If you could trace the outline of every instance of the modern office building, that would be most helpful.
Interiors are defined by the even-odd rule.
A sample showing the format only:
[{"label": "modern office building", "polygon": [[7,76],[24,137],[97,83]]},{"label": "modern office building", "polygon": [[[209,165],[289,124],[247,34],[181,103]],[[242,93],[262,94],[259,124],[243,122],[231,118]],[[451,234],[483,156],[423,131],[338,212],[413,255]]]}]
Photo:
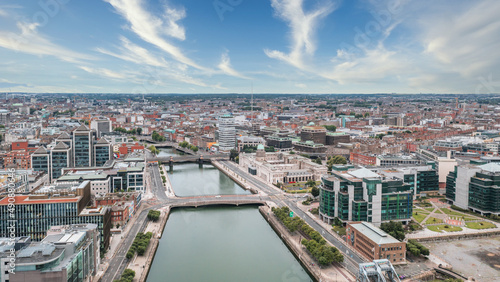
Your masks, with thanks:
[{"label": "modern office building", "polygon": [[96,168],[97,167],[103,166],[106,162],[112,159],[112,146],[106,139],[102,138],[94,145],[94,155],[93,157]]},{"label": "modern office building", "polygon": [[381,259],[387,259],[393,264],[399,264],[406,263],[406,243],[399,241],[371,223],[365,222],[349,222],[346,227],[346,242],[370,261]]},{"label": "modern office building", "polygon": [[450,172],[447,177],[446,190],[446,198],[448,202],[461,208],[480,213],[482,215],[489,215],[491,214],[500,215],[500,165],[496,163],[476,162],[472,161],[467,164],[456,166],[454,171]]},{"label": "modern office building", "polygon": [[235,120],[232,115],[224,115],[219,118],[219,134],[218,136],[219,150],[225,152],[232,150],[236,147],[236,135]]},{"label": "modern office building", "polygon": [[112,125],[111,121],[105,118],[98,118],[96,119],[91,121],[91,129],[95,131],[98,138],[100,138],[104,135],[103,134],[112,132]]},{"label": "modern office building", "polygon": [[93,136],[92,131],[88,129],[85,125],[82,125],[73,132],[73,141],[74,167],[88,167],[93,165],[92,159],[93,153]]},{"label": "modern office building", "polygon": [[321,143],[315,143],[312,141],[303,141],[305,142],[299,141],[301,142],[296,142],[294,145],[294,150],[298,152],[299,153],[306,154],[310,156],[314,156],[322,158],[325,158],[326,156],[327,147]]},{"label": "modern office building", "polygon": [[33,170],[38,171],[42,171],[46,173],[49,177],[50,178],[51,171],[50,170],[50,153],[45,147],[41,146],[31,155],[31,165]]},{"label": "modern office building", "polygon": [[[68,146],[70,148],[72,148],[73,140],[72,136],[66,132],[64,132],[56,139],[56,143],[62,142]],[[71,163],[73,163],[72,161]]]},{"label": "modern office building", "polygon": [[[70,281],[79,282],[92,281],[97,272],[98,266],[100,262],[99,240],[100,236],[96,224],[77,224],[79,225],[57,226],[51,227],[44,239],[40,242],[34,242],[16,251],[15,254],[16,259],[14,273],[2,272],[0,282],[21,282],[28,281],[32,282],[59,281],[63,282]],[[9,259],[4,253],[0,253],[0,260],[3,262]]]},{"label": "modern office building", "polygon": [[405,183],[409,184],[413,186],[414,198],[418,196],[426,196],[429,194],[437,194],[439,191],[439,179],[436,168],[435,170],[432,165],[422,165],[420,166],[396,166],[392,168],[375,168],[371,170],[385,176],[385,177],[389,179],[394,178],[403,179]]},{"label": "modern office building", "polygon": [[326,141],[325,145],[337,145],[340,143],[350,143],[350,135],[344,132],[327,132],[326,135]]},{"label": "modern office building", "polygon": [[275,150],[282,151],[291,151],[293,147],[291,138],[289,137],[280,137],[276,135],[271,135],[265,137],[266,142],[268,146],[271,146],[275,148]]},{"label": "modern office building", "polygon": [[320,198],[319,215],[322,220],[332,223],[334,218],[337,217],[343,222],[350,221],[364,221],[371,222],[377,225],[383,222],[390,221],[401,221],[406,223],[410,221],[412,216],[413,190],[413,186],[404,182],[404,179],[396,178],[387,179],[384,175],[376,173],[366,168],[355,169],[353,166],[333,166],[331,174],[322,177],[322,183],[320,187]]},{"label": "modern office building", "polygon": [[59,142],[54,148],[52,148],[50,152],[51,160],[50,167],[51,165],[50,174],[50,180],[58,179],[62,174],[62,168],[66,168],[71,166],[72,152],[71,148],[63,142]]},{"label": "modern office building", "polygon": [[36,194],[26,195],[16,195],[14,198],[15,201],[14,218],[10,217],[12,213],[9,209],[9,197],[3,196],[0,200],[0,237],[9,237],[9,233],[8,228],[11,224],[12,220],[16,220],[16,229],[15,231],[17,236],[30,236],[32,240],[38,241],[43,239],[51,226],[87,223],[92,223],[97,224],[101,237],[100,239],[102,248],[107,248],[109,244],[111,218],[110,209],[106,207],[86,208],[91,202],[90,181],[85,181],[77,186],[71,185],[58,185],[43,187],[38,190]]},{"label": "modern office building", "polygon": [[314,123],[310,123],[308,126],[304,126],[301,131],[300,135],[301,139],[302,142],[311,141],[318,144],[322,144],[325,145],[326,143],[326,128],[321,126],[315,126]]}]

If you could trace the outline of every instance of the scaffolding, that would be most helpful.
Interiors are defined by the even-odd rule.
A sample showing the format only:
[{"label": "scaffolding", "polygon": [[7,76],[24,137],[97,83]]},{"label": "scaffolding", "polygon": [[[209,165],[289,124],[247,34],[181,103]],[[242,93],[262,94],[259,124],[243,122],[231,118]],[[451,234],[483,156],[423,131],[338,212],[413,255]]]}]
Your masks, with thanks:
[{"label": "scaffolding", "polygon": [[390,261],[386,259],[382,259],[380,260],[375,260],[372,262],[359,264],[359,270],[357,278],[357,282],[400,282],[400,279]]}]

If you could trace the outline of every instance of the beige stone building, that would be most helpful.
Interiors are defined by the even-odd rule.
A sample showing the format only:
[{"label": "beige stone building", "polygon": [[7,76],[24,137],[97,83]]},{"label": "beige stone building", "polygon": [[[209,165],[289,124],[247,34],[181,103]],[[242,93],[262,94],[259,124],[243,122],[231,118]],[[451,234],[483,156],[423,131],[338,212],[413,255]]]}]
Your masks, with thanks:
[{"label": "beige stone building", "polygon": [[309,159],[298,155],[284,152],[265,152],[264,147],[265,146],[259,145],[256,153],[244,154],[246,153],[240,153],[239,158],[239,166],[244,170],[256,176],[269,183],[277,183],[300,182],[307,181],[311,179],[317,181],[321,180],[321,175],[327,174],[327,166],[316,164]]}]

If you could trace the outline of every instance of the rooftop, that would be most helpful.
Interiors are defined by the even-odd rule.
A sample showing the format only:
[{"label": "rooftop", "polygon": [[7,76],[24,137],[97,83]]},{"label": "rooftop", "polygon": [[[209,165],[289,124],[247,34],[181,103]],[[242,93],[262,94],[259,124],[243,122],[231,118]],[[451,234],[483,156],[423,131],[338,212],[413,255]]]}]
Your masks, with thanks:
[{"label": "rooftop", "polygon": [[379,245],[384,244],[397,243],[401,243],[398,240],[386,233],[384,231],[368,222],[362,222],[360,223],[350,224],[351,227],[357,230],[375,243]]}]

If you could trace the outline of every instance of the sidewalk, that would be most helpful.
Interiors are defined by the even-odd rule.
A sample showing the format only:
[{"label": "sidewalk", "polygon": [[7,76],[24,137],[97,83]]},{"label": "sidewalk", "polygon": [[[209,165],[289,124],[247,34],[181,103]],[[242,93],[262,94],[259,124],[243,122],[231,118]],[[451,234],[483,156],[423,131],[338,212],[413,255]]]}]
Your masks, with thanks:
[{"label": "sidewalk", "polygon": [[336,264],[326,267],[320,267],[317,263],[311,256],[305,248],[299,241],[303,237],[299,234],[291,234],[274,215],[269,207],[263,206],[260,208],[263,209],[265,214],[269,213],[271,215],[266,217],[269,221],[277,230],[281,237],[294,252],[308,269],[316,278],[320,277],[321,281],[356,281],[355,277],[345,269]]},{"label": "sidewalk", "polygon": [[163,231],[161,228],[163,223],[166,219],[170,210],[169,207],[164,207],[159,209],[161,213],[160,218],[157,222],[149,221],[143,233],[152,232],[153,235],[147,248],[143,256],[139,256],[136,254],[129,263],[127,267],[128,268],[135,271],[135,276],[133,281],[145,281],[147,272],[149,272],[156,249],[159,243],[159,240]]}]

